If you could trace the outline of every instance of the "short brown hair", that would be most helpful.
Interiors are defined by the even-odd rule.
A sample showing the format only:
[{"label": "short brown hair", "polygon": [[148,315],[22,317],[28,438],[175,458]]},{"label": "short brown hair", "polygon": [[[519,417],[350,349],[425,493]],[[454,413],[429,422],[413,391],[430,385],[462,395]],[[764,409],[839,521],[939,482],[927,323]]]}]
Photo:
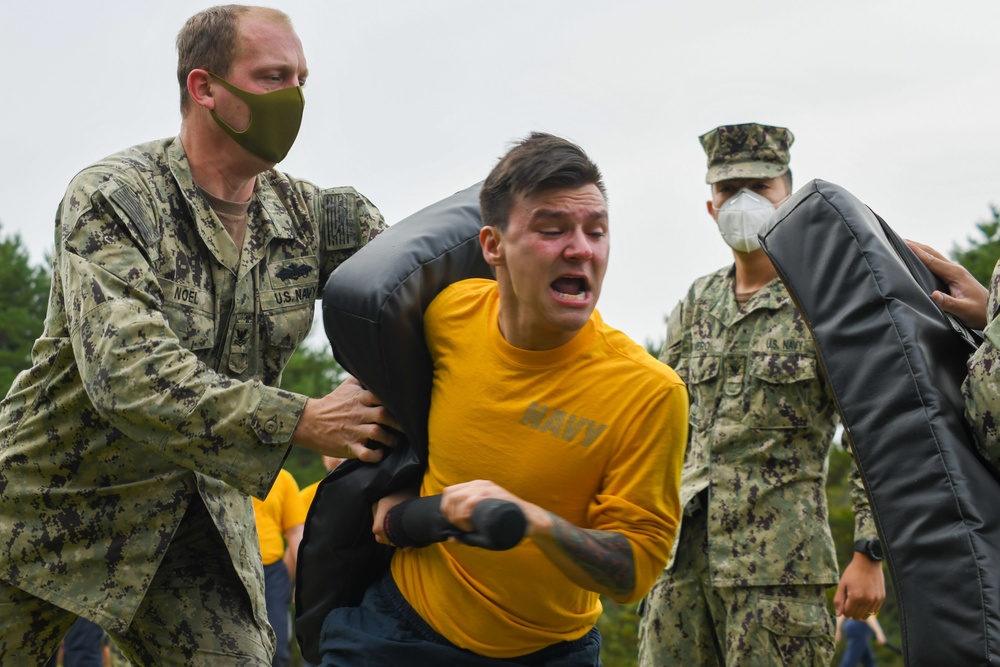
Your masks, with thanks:
[{"label": "short brown hair", "polygon": [[239,20],[250,12],[261,13],[272,19],[292,26],[289,17],[278,10],[262,7],[231,4],[212,7],[189,18],[177,36],[176,44],[178,55],[177,76],[180,89],[180,108],[183,116],[191,103],[187,89],[187,77],[193,69],[203,69],[223,77],[227,77],[233,64],[240,55]]},{"label": "short brown hair", "polygon": [[505,230],[514,198],[520,195],[527,196],[541,191],[565,188],[578,188],[590,184],[596,185],[603,196],[607,198],[602,176],[598,168],[580,147],[566,140],[550,134],[534,132],[527,138],[518,143],[500,159],[485,181],[480,193],[480,203],[482,224]]}]

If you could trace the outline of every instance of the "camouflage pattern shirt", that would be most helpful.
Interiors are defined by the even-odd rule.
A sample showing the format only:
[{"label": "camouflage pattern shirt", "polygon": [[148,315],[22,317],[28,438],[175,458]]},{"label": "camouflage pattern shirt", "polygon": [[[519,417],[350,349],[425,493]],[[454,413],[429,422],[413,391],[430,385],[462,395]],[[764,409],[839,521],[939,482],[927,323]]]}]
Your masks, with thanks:
[{"label": "camouflage pattern shirt", "polygon": [[[690,437],[682,473],[681,502],[685,507],[703,490],[708,489],[708,561],[713,585],[734,587],[757,585],[834,584],[838,575],[835,550],[829,526],[826,492],[827,460],[835,427],[835,403],[820,373],[811,334],[777,277],[739,308],[734,293],[734,266],[698,279],[669,318],[667,339],[659,359],[674,368],[687,385],[690,396]],[[878,535],[856,470],[852,488],[857,539]]]},{"label": "camouflage pattern shirt", "polygon": [[241,254],[195,184],[179,138],[136,146],[87,168],[73,179],[57,214],[52,287],[44,331],[32,350],[32,366],[17,377],[0,410],[0,577],[41,598],[118,631],[126,630],[191,499],[199,493],[225,542],[229,557],[249,594],[261,625],[266,619],[260,558],[250,495],[265,497],[281,466],[307,398],[277,389],[284,365],[311,327],[316,299],[330,271],[384,228],[382,216],[369,201],[351,188],[322,189],[272,170],[259,175],[249,209],[245,243]]},{"label": "camouflage pattern shirt", "polygon": [[998,261],[991,278],[987,310],[988,322],[984,332],[984,342],[968,361],[969,372],[963,387],[966,403],[967,417],[980,447],[989,461],[1000,468],[1000,261]]}]

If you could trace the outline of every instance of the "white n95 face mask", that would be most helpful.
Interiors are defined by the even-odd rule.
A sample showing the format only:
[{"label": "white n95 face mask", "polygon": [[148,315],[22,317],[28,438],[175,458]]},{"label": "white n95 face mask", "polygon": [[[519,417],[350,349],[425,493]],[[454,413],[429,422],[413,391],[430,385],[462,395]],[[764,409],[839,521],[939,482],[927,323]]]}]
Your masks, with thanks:
[{"label": "white n95 face mask", "polygon": [[739,252],[749,253],[761,248],[757,234],[775,211],[775,206],[767,199],[743,187],[736,195],[726,201],[718,211],[717,217],[719,230],[723,238],[730,247]]}]

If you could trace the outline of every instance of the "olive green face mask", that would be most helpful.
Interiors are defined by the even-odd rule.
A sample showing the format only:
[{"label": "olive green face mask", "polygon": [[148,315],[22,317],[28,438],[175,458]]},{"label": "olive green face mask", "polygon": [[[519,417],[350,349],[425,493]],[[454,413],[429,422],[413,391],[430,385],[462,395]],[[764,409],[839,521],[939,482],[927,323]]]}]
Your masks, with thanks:
[{"label": "olive green face mask", "polygon": [[218,117],[213,109],[211,115],[222,129],[241,146],[251,153],[270,163],[278,163],[286,156],[294,142],[300,127],[304,106],[304,94],[301,86],[286,88],[262,94],[251,93],[237,87],[215,74],[208,73],[248,106],[250,113],[250,122],[244,131],[238,132]]}]

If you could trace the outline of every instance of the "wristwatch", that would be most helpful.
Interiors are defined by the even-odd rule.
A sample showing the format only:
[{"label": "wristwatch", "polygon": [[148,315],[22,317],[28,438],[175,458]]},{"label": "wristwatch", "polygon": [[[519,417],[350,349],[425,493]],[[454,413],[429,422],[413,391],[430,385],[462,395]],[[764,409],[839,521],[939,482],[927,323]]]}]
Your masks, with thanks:
[{"label": "wristwatch", "polygon": [[880,542],[878,538],[869,538],[854,542],[854,551],[861,553],[876,561],[882,561],[884,557]]}]

